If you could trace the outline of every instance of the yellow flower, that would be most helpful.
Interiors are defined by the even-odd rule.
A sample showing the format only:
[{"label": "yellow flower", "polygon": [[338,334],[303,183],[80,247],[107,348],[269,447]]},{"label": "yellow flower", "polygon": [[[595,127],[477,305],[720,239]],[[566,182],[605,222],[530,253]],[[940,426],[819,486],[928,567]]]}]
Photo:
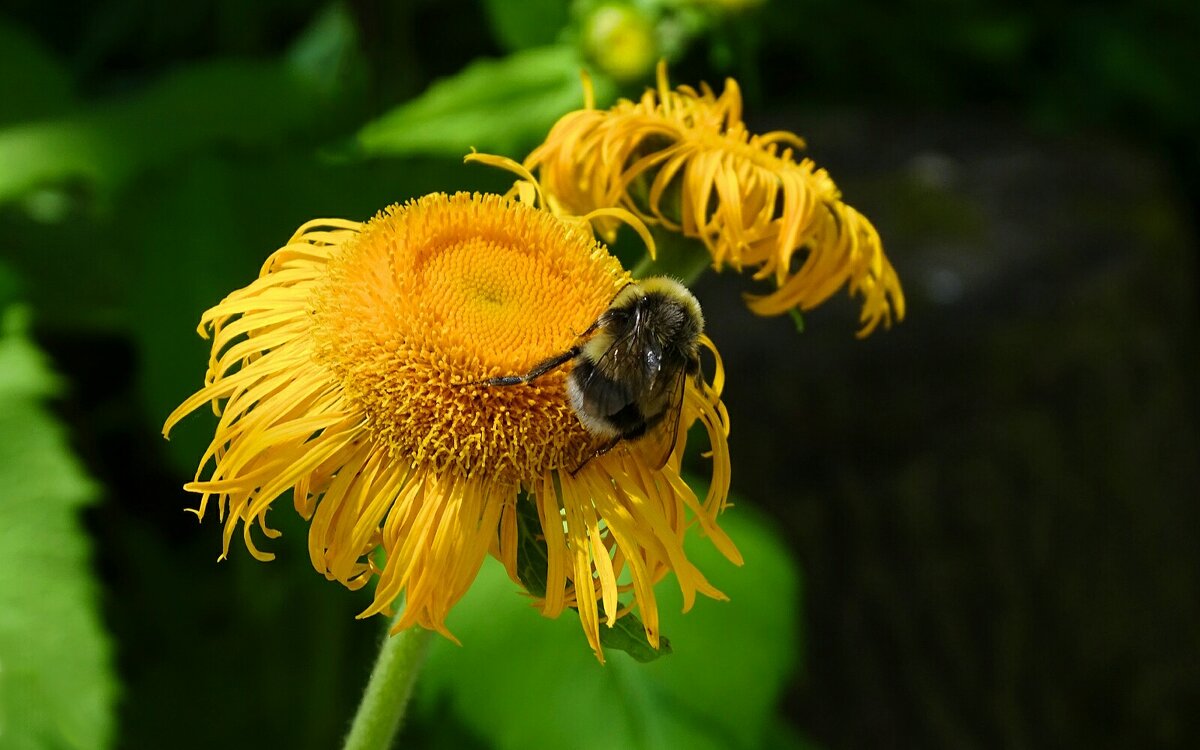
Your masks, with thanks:
[{"label": "yellow flower", "polygon": [[[548,550],[546,593],[537,603],[546,617],[577,607],[589,642],[600,659],[600,619],[610,625],[636,605],[652,646],[659,644],[653,584],[673,570],[689,607],[697,594],[723,597],[682,553],[683,532],[696,522],[728,558],[740,563],[739,552],[715,523],[728,498],[727,418],[719,399],[721,362],[712,385],[689,383],[678,445],[666,466],[656,470],[624,445],[585,462],[598,447],[572,411],[565,392],[566,367],[527,384],[496,388],[477,381],[525,371],[551,354],[568,350],[630,277],[582,223],[500,195],[435,194],[388,208],[366,223],[337,220],[310,221],[266,261],[258,279],[203,314],[199,332],[213,340],[205,386],[169,415],[164,434],[185,415],[210,401],[220,418],[196,476],[185,488],[200,494],[199,517],[214,498],[224,523],[223,558],[239,525],[251,555],[268,561],[251,532],[274,538],[265,516],[274,501],[291,490],[296,510],[310,522],[308,549],[313,566],[328,578],[357,589],[378,575],[373,603],[360,616],[386,612],[402,593],[407,603],[393,633],[416,624],[452,637],[444,625],[447,612],[467,590],[489,551],[517,578],[518,503],[534,503]],[[701,421],[710,440],[714,474],[706,498],[697,498],[678,474],[687,424]],[[380,547],[386,553],[381,564],[371,554]],[[633,603],[618,600],[632,591]]]},{"label": "yellow flower", "polygon": [[[859,337],[869,334],[879,324],[904,318],[904,299],[897,275],[884,254],[878,233],[868,220],[845,202],[829,174],[807,158],[797,161],[794,151],[804,148],[804,141],[788,131],[751,135],[742,121],[742,99],[736,82],[729,78],[720,97],[704,84],[699,92],[687,86],[669,90],[665,64],[659,63],[657,89],[648,89],[638,102],[622,100],[609,110],[595,110],[589,81],[584,77],[586,108],[561,117],[543,144],[529,155],[524,166],[537,172],[543,188],[564,210],[581,215],[603,206],[622,206],[636,213],[642,220],[702,241],[709,251],[714,269],[754,267],[756,280],[773,278],[777,290],[764,295],[746,295],[749,308],[760,315],[777,315],[796,308],[804,312],[820,304],[843,286],[862,299]],[[608,219],[597,224],[609,242],[616,228]]]}]

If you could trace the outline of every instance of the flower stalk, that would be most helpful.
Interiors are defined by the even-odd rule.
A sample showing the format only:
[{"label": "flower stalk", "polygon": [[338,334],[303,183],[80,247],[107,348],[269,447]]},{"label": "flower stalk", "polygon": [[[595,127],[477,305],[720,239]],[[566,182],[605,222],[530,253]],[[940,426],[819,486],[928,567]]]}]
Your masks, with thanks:
[{"label": "flower stalk", "polygon": [[656,276],[668,276],[677,279],[690,288],[711,265],[711,260],[696,240],[654,226],[650,231],[658,250],[653,258],[650,254],[644,254],[630,272],[636,280]]},{"label": "flower stalk", "polygon": [[[418,626],[407,628],[393,635],[385,632],[377,659],[342,750],[385,750],[391,747],[395,737],[402,725],[418,674],[426,658],[432,638],[432,631]],[[401,617],[398,612],[392,624]]]}]

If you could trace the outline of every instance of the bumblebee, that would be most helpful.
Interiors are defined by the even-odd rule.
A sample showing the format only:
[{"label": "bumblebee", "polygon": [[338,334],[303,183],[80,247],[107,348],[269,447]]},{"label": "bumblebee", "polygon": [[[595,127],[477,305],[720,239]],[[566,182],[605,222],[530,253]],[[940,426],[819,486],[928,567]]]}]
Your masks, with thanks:
[{"label": "bumblebee", "polygon": [[605,311],[582,333],[574,347],[541,361],[523,375],[494,377],[480,382],[491,386],[508,386],[531,382],[572,361],[566,385],[569,402],[584,428],[604,441],[592,457],[604,454],[622,440],[633,441],[655,470],[665,465],[677,439],[687,378],[702,379],[698,344],[705,324],[699,302],[682,283],[667,277],[652,277],[628,284],[619,291]]}]

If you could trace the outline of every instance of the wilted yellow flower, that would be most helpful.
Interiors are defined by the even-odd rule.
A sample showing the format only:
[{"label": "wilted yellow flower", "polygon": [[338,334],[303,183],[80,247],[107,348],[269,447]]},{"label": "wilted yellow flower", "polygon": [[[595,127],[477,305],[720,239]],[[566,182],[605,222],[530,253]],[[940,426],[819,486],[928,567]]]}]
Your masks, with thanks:
[{"label": "wilted yellow flower", "polygon": [[[518,503],[535,503],[548,550],[547,589],[538,606],[549,617],[576,606],[591,646],[602,660],[598,631],[636,605],[652,646],[659,643],[654,583],[673,570],[689,607],[697,593],[722,597],[682,553],[684,531],[696,522],[727,557],[740,563],[739,553],[715,522],[728,497],[727,418],[719,399],[720,363],[713,385],[689,383],[679,440],[668,465],[656,470],[624,445],[591,459],[598,441],[581,426],[564,393],[565,368],[528,384],[491,388],[479,380],[525,371],[549,355],[565,351],[602,312],[629,277],[584,224],[499,195],[435,194],[388,208],[366,223],[337,220],[310,221],[266,261],[258,279],[203,314],[199,331],[214,340],[204,387],[171,414],[163,431],[208,401],[221,419],[189,490],[200,494],[199,517],[214,498],[224,521],[223,558],[239,525],[249,552],[266,561],[251,530],[275,537],[265,518],[274,500],[291,490],[297,511],[310,522],[308,547],[311,563],[328,578],[357,589],[378,575],[373,603],[360,616],[387,611],[403,592],[407,603],[392,632],[416,625],[448,634],[445,615],[471,584],[489,551],[517,578]],[[678,474],[687,424],[702,422],[712,446],[713,476],[706,498],[698,499]],[[382,569],[371,554],[379,547],[386,553]],[[633,591],[633,602],[619,602],[620,594]]]},{"label": "wilted yellow flower", "polygon": [[[777,315],[794,308],[805,311],[821,304],[843,285],[862,300],[860,337],[868,334],[879,324],[904,318],[904,299],[897,275],[884,254],[878,233],[868,220],[845,202],[829,174],[807,158],[797,161],[794,151],[804,148],[803,140],[788,131],[752,135],[742,121],[742,99],[736,82],[729,78],[720,97],[704,84],[699,92],[685,85],[670,91],[664,64],[659,63],[657,89],[648,89],[639,101],[622,100],[609,110],[595,110],[589,83],[585,76],[585,109],[562,116],[543,144],[529,155],[524,165],[537,173],[543,187],[566,211],[581,215],[603,206],[622,206],[636,213],[642,220],[702,241],[711,255],[713,267],[755,268],[754,279],[773,278],[777,290],[764,295],[747,295],[749,308],[760,315]],[[610,242],[616,226],[604,219],[597,225]]]}]

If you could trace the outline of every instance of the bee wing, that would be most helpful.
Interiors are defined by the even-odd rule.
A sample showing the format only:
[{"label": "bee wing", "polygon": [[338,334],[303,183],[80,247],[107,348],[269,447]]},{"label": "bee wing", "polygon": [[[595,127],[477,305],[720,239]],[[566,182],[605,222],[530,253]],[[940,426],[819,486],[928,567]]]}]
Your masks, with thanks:
[{"label": "bee wing", "polygon": [[622,366],[621,360],[628,356],[631,331],[607,345],[609,347],[591,364],[592,368],[580,386],[583,396],[583,401],[598,414],[609,416],[618,412],[632,401],[632,395],[627,385],[607,375]]},{"label": "bee wing", "polygon": [[646,459],[652,469],[657,470],[665,466],[677,442],[681,422],[682,408],[686,383],[686,372],[681,368],[673,383],[669,385],[668,399],[660,420],[641,437],[634,442],[642,456]]},{"label": "bee wing", "polygon": [[661,360],[661,350],[655,342],[652,355],[648,351],[649,342],[646,329],[635,320],[595,361],[581,387],[584,399],[600,414],[607,416],[615,414],[636,400],[636,395],[652,388]]}]

